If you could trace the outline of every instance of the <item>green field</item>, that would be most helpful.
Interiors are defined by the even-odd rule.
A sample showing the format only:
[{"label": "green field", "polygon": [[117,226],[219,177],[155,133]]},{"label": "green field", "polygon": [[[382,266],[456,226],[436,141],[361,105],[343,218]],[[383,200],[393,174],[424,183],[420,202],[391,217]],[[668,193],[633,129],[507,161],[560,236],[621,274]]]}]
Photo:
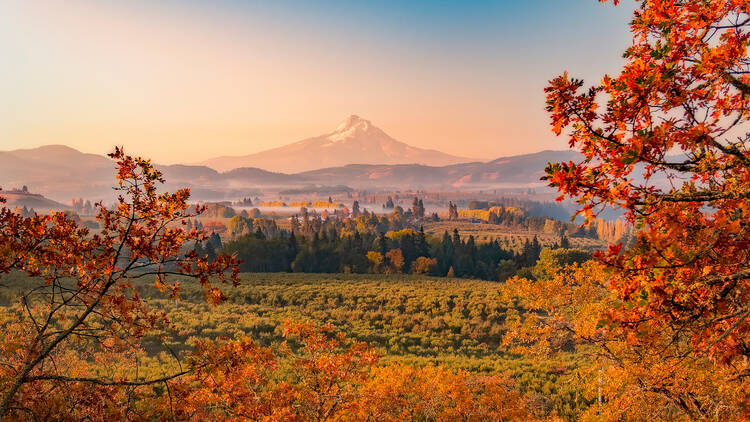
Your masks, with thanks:
[{"label": "green field", "polygon": [[[236,288],[226,287],[229,301],[215,307],[204,303],[198,286],[186,283],[179,303],[154,298],[153,304],[167,310],[175,326],[168,345],[174,352],[187,348],[192,339],[249,336],[261,344],[271,346],[282,341],[282,323],[288,319],[330,323],[357,340],[367,342],[380,352],[383,362],[400,361],[418,365],[432,363],[479,372],[503,372],[516,378],[521,388],[555,396],[561,393],[555,400],[568,401],[568,394],[557,391],[556,380],[572,362],[543,362],[508,353],[502,344],[506,311],[502,301],[499,283],[493,282],[400,275],[318,274],[275,273],[271,274],[242,274],[242,285]],[[153,353],[158,350],[156,337],[150,339]],[[143,293],[157,295],[153,289],[142,287]]]},{"label": "green field", "polygon": [[[322,274],[286,273],[246,273],[241,275],[240,287],[224,286],[229,301],[216,306],[209,305],[203,300],[201,287],[193,280],[184,280],[179,301],[168,300],[147,281],[140,281],[137,288],[142,296],[148,298],[151,306],[164,309],[174,325],[172,329],[147,336],[144,343],[147,353],[162,362],[168,362],[171,354],[179,355],[188,350],[195,339],[235,338],[247,335],[263,346],[273,346],[281,343],[284,320],[297,320],[330,323],[356,340],[367,342],[381,353],[383,363],[397,361],[418,365],[431,363],[478,372],[501,372],[512,376],[522,390],[538,392],[563,414],[568,413],[576,392],[567,390],[559,380],[573,365],[574,355],[561,362],[542,361],[508,353],[502,344],[506,311],[501,295],[502,283],[472,280],[403,275]],[[6,287],[0,300],[6,306],[12,302],[12,293],[20,291],[29,279],[15,274],[2,278]]]},{"label": "green field", "polygon": [[[437,361],[454,362],[458,359],[464,360],[463,365],[475,370],[492,370],[498,358],[508,358],[501,346],[505,309],[501,303],[498,283],[468,280],[405,276],[326,274],[275,273],[271,274],[242,274],[242,285],[236,288],[226,287],[229,301],[216,307],[203,303],[198,287],[186,286],[178,303],[160,299],[152,301],[156,305],[167,309],[180,335],[175,339],[174,348],[189,342],[190,337],[235,337],[247,334],[266,346],[280,340],[282,323],[288,319],[330,323],[357,339],[377,347],[381,354],[391,359],[427,359]],[[144,289],[145,294],[157,294]]]}]

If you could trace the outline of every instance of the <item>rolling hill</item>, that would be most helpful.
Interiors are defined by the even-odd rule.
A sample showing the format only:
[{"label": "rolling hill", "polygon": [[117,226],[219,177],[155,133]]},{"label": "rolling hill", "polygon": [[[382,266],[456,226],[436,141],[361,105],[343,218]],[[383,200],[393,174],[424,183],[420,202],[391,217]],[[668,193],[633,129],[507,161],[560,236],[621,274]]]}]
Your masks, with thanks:
[{"label": "rolling hill", "polygon": [[455,189],[468,188],[473,189],[485,187],[536,187],[545,185],[539,180],[544,173],[544,168],[548,162],[575,160],[580,158],[579,153],[572,151],[543,151],[537,153],[501,158],[484,163],[478,162],[442,166],[402,165],[351,165],[311,171],[296,174],[313,183],[343,183],[355,187],[402,187]]},{"label": "rolling hill", "polygon": [[106,156],[84,153],[63,145],[49,145],[36,148],[7,151],[0,151],[0,187],[7,189],[27,185],[31,191],[40,193],[63,203],[69,203],[72,198],[81,196],[85,192],[87,198],[102,198],[111,194],[111,187],[114,180],[114,163]]},{"label": "rolling hill", "polygon": [[44,212],[49,210],[62,211],[71,209],[71,207],[49,199],[43,196],[42,195],[14,189],[15,190],[4,191],[6,190],[0,191],[0,195],[7,201],[3,205],[10,209],[22,208],[33,209],[40,212]]},{"label": "rolling hill", "polygon": [[[290,174],[246,167],[220,172],[206,166],[192,165],[157,165],[167,180],[166,189],[190,188],[195,199],[202,200],[232,199],[247,195],[249,191],[299,188],[314,185],[337,186],[344,185],[353,188],[397,188],[448,190],[539,187],[545,184],[539,180],[548,162],[575,160],[581,158],[575,151],[543,151],[536,153],[500,158],[486,162],[476,162],[438,166],[414,164],[351,164]],[[0,186],[8,189],[26,185],[33,191],[66,205],[73,198],[81,197],[93,200],[113,201],[114,164],[108,157],[92,154],[86,154],[65,146],[54,145],[31,149],[0,152]]]}]

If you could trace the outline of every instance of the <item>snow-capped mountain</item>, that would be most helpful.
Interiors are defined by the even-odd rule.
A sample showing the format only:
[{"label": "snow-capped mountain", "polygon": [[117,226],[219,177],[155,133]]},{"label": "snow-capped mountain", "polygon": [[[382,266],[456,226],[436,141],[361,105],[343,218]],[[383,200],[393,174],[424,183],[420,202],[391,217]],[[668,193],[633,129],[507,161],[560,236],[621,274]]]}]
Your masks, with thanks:
[{"label": "snow-capped mountain", "polygon": [[450,155],[434,150],[417,148],[394,139],[370,122],[356,115],[351,115],[333,131],[329,133],[258,153],[244,156],[226,156],[210,159],[200,163],[220,171],[224,171],[244,167],[255,167],[278,172],[292,173],[351,164],[416,164],[439,166],[469,162],[475,160]]}]

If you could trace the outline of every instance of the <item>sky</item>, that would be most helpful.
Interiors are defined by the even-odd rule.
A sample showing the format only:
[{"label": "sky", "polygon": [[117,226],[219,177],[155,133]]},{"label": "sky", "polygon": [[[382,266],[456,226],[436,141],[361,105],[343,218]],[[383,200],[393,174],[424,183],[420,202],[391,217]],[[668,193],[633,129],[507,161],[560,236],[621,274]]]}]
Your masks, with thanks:
[{"label": "sky", "polygon": [[0,13],[0,151],[60,143],[90,153],[107,153],[115,144],[164,164],[198,162],[215,156],[250,154],[332,131],[350,113],[364,117],[395,138],[411,145],[484,160],[548,149],[567,149],[567,139],[551,134],[542,91],[547,81],[566,70],[594,84],[606,73],[617,73],[623,62],[622,53],[630,44],[628,25],[635,3],[615,7],[592,0],[348,1],[116,0],[1,0]]}]

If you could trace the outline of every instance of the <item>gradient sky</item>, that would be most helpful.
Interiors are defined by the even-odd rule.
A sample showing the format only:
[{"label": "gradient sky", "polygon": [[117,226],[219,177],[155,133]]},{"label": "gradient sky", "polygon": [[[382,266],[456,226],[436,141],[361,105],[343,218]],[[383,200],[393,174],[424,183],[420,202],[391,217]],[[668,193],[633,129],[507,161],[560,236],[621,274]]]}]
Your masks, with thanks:
[{"label": "gradient sky", "polygon": [[551,135],[545,110],[543,88],[548,80],[565,70],[594,83],[606,72],[616,73],[630,39],[627,28],[634,5],[614,7],[590,0],[426,1],[328,1],[132,0],[1,0],[0,11],[0,151],[49,144],[65,144],[86,152],[105,153],[117,144],[162,163],[194,162],[218,155],[249,154],[330,131],[349,114],[359,114],[401,141],[454,154],[490,160],[500,156],[567,147],[565,139]]}]

